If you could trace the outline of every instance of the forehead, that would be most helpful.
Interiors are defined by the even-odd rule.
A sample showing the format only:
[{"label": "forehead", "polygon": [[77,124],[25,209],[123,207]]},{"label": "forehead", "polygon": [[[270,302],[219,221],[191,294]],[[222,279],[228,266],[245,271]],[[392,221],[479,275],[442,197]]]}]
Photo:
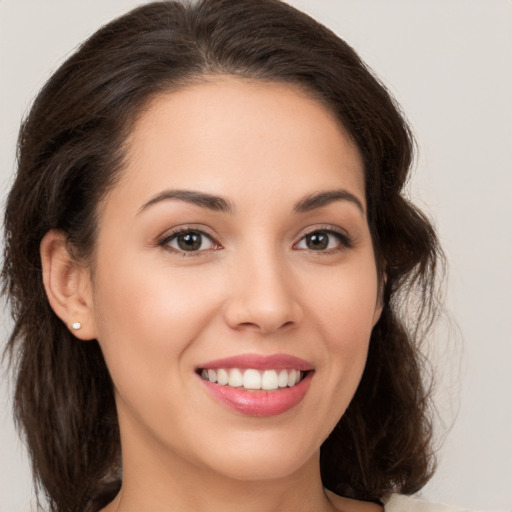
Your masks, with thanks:
[{"label": "forehead", "polygon": [[293,195],[303,194],[310,189],[351,188],[360,195],[364,205],[364,186],[363,165],[358,149],[330,111],[320,102],[299,88],[286,84],[250,81],[229,77],[216,77],[207,81],[155,97],[141,114],[128,139],[126,165],[120,186],[135,187],[138,193],[149,195],[165,188],[185,188],[202,189],[206,192],[239,195],[270,194],[276,190]]}]

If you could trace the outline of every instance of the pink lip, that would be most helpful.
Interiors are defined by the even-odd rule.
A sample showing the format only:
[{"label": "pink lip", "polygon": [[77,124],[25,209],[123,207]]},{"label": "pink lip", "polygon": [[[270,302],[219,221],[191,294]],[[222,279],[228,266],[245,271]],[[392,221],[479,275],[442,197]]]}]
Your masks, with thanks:
[{"label": "pink lip", "polygon": [[207,362],[196,366],[196,369],[236,368],[245,369],[251,368],[264,370],[267,369],[296,369],[304,371],[312,370],[314,368],[312,364],[300,358],[286,354],[261,355],[248,353]]},{"label": "pink lip", "polygon": [[271,416],[281,414],[299,404],[303,399],[309,388],[314,372],[308,372],[304,379],[295,386],[272,391],[256,390],[246,390],[239,388],[234,388],[227,385],[221,385],[205,380],[198,376],[202,384],[210,395],[215,399],[232,409],[241,413],[252,416]]},{"label": "pink lip", "polygon": [[210,396],[221,403],[238,412],[252,416],[271,416],[281,414],[296,406],[302,401],[308,390],[314,373],[312,364],[300,358],[285,354],[275,354],[267,356],[256,354],[242,354],[235,356],[214,360],[198,365],[195,370],[205,369],[232,368],[246,369],[250,368],[262,370],[269,369],[296,369],[308,372],[301,382],[294,386],[271,391],[259,390],[247,390],[214,383],[203,379],[198,375],[199,380]]}]

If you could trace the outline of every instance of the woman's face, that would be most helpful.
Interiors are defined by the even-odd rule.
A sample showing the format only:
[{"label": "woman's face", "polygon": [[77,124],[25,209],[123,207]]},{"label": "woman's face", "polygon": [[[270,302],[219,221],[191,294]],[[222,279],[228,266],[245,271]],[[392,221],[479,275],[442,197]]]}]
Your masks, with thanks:
[{"label": "woman's face", "polygon": [[317,462],[318,449],[342,415],[355,392],[365,365],[370,333],[380,314],[376,269],[366,213],[363,167],[359,152],[323,106],[295,88],[284,85],[242,81],[231,77],[216,79],[156,98],[142,115],[128,141],[128,157],[123,176],[101,205],[90,299],[92,323],[114,383],[121,431],[125,471],[156,471],[164,460],[183,471],[193,468],[248,480],[284,477]]}]

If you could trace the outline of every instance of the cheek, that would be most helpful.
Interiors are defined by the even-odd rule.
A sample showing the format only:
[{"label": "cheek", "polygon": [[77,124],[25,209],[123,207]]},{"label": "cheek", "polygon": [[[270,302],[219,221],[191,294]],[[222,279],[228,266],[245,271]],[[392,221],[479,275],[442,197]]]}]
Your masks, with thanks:
[{"label": "cheek", "polygon": [[98,285],[94,289],[94,307],[98,341],[101,346],[114,381],[118,375],[122,378],[127,375],[133,378],[134,372],[141,377],[146,373],[148,378],[162,377],[169,367],[178,366],[182,361],[179,357],[209,323],[218,308],[218,297],[214,283],[207,283],[198,272],[191,281],[191,273],[170,272],[168,267],[148,262],[144,264],[119,257],[113,259],[117,263],[97,268],[95,281]]},{"label": "cheek", "polygon": [[326,275],[322,277],[321,286],[310,287],[314,294],[311,300],[316,316],[322,325],[328,332],[327,338],[334,348],[337,346],[350,348],[354,345],[359,345],[361,340],[368,340],[376,318],[379,312],[377,276],[374,263],[371,257],[367,256],[348,265]]},{"label": "cheek", "polygon": [[347,406],[356,390],[365,367],[370,338],[376,316],[378,315],[377,280],[374,263],[371,258],[361,260],[358,264],[332,275],[324,284],[323,289],[318,288],[311,302],[314,303],[314,317],[325,344],[325,356],[323,362],[325,366],[325,386],[337,390],[335,394],[338,405],[338,419]]}]

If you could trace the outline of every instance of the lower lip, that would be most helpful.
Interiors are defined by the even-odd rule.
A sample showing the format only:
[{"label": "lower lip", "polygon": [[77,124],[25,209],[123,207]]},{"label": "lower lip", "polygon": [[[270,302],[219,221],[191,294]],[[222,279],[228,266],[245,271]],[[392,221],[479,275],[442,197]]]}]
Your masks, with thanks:
[{"label": "lower lip", "polygon": [[302,381],[297,385],[272,391],[258,390],[246,390],[239,388],[234,388],[227,385],[221,385],[205,380],[200,377],[201,381],[211,396],[230,408],[247,415],[256,416],[272,416],[281,414],[289,410],[297,405],[301,402],[308,390],[314,372],[309,371]]}]

